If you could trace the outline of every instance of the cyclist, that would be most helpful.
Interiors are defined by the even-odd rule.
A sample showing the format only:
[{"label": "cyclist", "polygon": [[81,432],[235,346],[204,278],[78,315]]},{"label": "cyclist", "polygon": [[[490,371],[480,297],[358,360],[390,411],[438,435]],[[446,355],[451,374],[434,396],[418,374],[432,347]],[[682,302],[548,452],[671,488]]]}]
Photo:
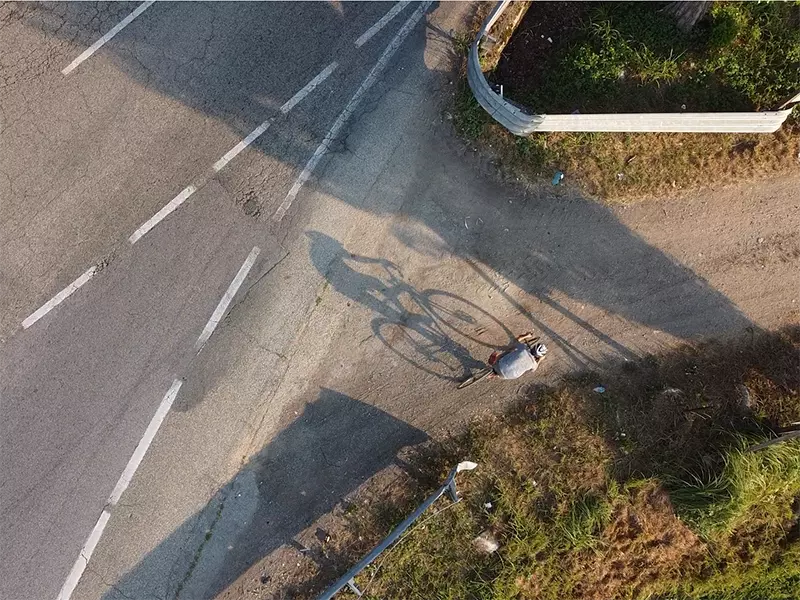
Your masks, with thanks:
[{"label": "cyclist", "polygon": [[494,352],[490,357],[488,363],[494,370],[488,378],[517,379],[529,371],[536,371],[539,361],[547,354],[547,347],[542,343],[535,344],[532,349],[525,343],[521,341],[531,334],[524,334],[517,336],[517,343],[502,353]]}]

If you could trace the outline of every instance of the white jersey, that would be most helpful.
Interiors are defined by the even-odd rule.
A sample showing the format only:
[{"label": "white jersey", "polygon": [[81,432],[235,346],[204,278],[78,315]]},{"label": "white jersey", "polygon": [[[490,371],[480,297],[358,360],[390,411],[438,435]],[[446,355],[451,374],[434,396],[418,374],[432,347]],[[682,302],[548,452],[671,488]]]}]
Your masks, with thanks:
[{"label": "white jersey", "polygon": [[510,351],[497,360],[494,366],[495,371],[502,379],[517,379],[529,371],[535,371],[538,365],[538,363],[531,353],[527,345],[523,343],[517,343],[513,350]]}]

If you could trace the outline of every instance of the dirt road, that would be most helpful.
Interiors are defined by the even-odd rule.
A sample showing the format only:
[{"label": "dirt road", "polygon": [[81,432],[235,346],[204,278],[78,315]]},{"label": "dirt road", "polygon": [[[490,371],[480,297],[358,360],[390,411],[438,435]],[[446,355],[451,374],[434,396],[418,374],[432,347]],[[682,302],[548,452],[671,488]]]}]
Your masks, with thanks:
[{"label": "dirt road", "polygon": [[75,595],[80,598],[167,597],[199,598],[238,593],[263,561],[278,552],[302,557],[294,538],[354,489],[393,462],[399,449],[436,436],[481,413],[500,409],[527,381],[478,386],[456,393],[455,382],[520,331],[538,331],[552,349],[539,381],[578,369],[591,369],[708,336],[736,335],[797,320],[798,270],[800,263],[800,176],[740,188],[705,191],[692,197],[611,209],[567,189],[522,190],[501,183],[453,135],[445,112],[453,91],[453,44],[446,32],[460,26],[466,7],[443,6],[431,14],[368,97],[331,159],[317,170],[318,179],[300,191],[279,230],[267,223],[276,206],[265,201],[248,214],[257,229],[273,231],[286,255],[252,284],[196,359],[171,412],[110,522]]},{"label": "dirt road", "polygon": [[[272,539],[269,553],[250,546],[238,579],[231,580],[223,597],[240,598],[249,590],[271,591],[290,581],[293,569],[301,577],[327,566],[324,560],[315,565],[314,515],[324,516],[337,499],[363,481],[362,467],[369,462],[387,464],[386,448],[398,449],[421,432],[434,438],[483,413],[497,411],[531,381],[482,384],[457,393],[455,382],[518,332],[532,329],[542,334],[552,350],[546,364],[537,374],[537,381],[555,381],[562,373],[604,367],[684,343],[712,337],[746,336],[758,328],[773,328],[800,320],[800,217],[799,176],[741,186],[703,190],[687,196],[609,209],[573,191],[548,187],[535,191],[500,184],[479,158],[454,137],[445,115],[420,99],[398,130],[403,132],[372,180],[356,191],[346,186],[349,170],[375,153],[375,139],[388,122],[399,119],[397,105],[386,100],[361,121],[347,142],[347,151],[330,165],[311,203],[317,208],[303,222],[306,240],[300,249],[321,276],[315,301],[273,402],[289,408],[267,420],[250,447],[253,457],[242,472],[264,483],[297,471],[304,477],[281,496],[304,498],[311,480],[321,481],[314,489],[326,499],[289,528],[263,525],[282,513],[262,500],[249,529],[237,538]],[[272,430],[302,430],[302,440],[326,440],[313,450],[302,444],[275,445]],[[321,462],[311,475],[303,468],[310,454]],[[259,579],[266,573],[272,576],[267,586]]]}]

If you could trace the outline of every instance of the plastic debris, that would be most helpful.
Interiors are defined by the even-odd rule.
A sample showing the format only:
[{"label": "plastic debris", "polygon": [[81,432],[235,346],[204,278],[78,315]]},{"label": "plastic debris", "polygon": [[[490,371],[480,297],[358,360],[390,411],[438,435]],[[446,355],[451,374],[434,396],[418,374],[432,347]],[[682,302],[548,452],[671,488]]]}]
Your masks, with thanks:
[{"label": "plastic debris", "polygon": [[671,387],[664,389],[661,393],[662,395],[671,396],[675,396],[682,395],[683,391],[678,388]]},{"label": "plastic debris", "polygon": [[473,546],[480,552],[487,554],[494,553],[499,548],[499,544],[493,535],[489,530],[485,530],[473,540]]},{"label": "plastic debris", "polygon": [[751,396],[749,390],[745,385],[741,383],[737,383],[735,387],[737,399],[742,409],[750,410],[752,406],[752,401]]},{"label": "plastic debris", "polygon": [[552,38],[548,37],[547,36],[547,41],[552,44],[553,42]]},{"label": "plastic debris", "polygon": [[606,389],[604,386],[598,386],[593,389],[594,392],[601,394],[605,393]]},{"label": "plastic debris", "polygon": [[491,502],[486,502],[484,505],[485,508],[487,509],[491,509],[493,505],[492,504]]},{"label": "plastic debris", "polygon": [[563,180],[565,176],[563,172],[561,171],[556,171],[556,172],[553,177],[552,181],[552,185],[556,186],[560,184]]},{"label": "plastic debris", "polygon": [[619,181],[623,180],[625,176],[625,174],[621,172],[618,172],[616,175],[616,179]]}]

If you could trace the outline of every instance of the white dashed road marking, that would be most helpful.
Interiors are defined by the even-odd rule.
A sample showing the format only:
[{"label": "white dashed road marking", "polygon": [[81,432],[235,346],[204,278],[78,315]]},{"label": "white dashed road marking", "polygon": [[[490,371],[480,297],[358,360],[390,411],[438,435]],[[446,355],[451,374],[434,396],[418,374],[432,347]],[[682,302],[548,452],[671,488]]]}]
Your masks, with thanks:
[{"label": "white dashed road marking", "polygon": [[[273,121],[271,117],[265,121],[254,130],[245,138],[230,150],[213,165],[213,171],[218,172],[225,167],[228,163],[265,132]],[[284,115],[288,114],[291,109],[300,102],[331,74],[339,65],[335,62],[329,65],[309,82],[280,108],[280,112]]]},{"label": "white dashed road marking", "polygon": [[56,600],[69,600],[80,580],[111,516],[111,511],[119,500],[122,494],[128,486],[171,407],[182,385],[182,380],[176,378],[162,400],[111,494],[103,511],[81,550],[69,574],[58,595]]},{"label": "white dashed road marking", "polygon": [[371,27],[355,41],[355,46],[359,48],[371,39],[376,34],[400,12],[409,4],[410,0],[402,0],[394,5],[386,15],[385,15]]},{"label": "white dashed road marking", "polygon": [[155,436],[172,405],[182,384],[182,380],[175,379],[160,404],[150,422],[143,436],[138,444],[110,495],[107,501],[107,506],[114,507],[117,503],[128,486],[146,453]]},{"label": "white dashed road marking", "polygon": [[75,588],[79,582],[99,541],[111,515],[107,509],[104,509],[81,550],[70,572],[57,597],[57,600],[69,600]]},{"label": "white dashed road marking", "polygon": [[215,309],[201,334],[195,344],[195,349],[199,351],[211,336],[221,320],[223,319],[228,308],[235,295],[255,262],[260,252],[259,247],[254,247],[242,265],[220,301]]},{"label": "white dashed road marking", "polygon": [[62,70],[62,74],[67,75],[75,69],[124,28],[153,4],[157,0],[147,0],[140,5],[130,14],[83,52],[66,67]]},{"label": "white dashed road marking", "polygon": [[272,122],[272,118],[265,121],[254,130],[245,138],[237,144],[217,161],[213,166],[213,171],[218,172],[221,170],[234,158],[266,131]]},{"label": "white dashed road marking", "polygon": [[357,108],[366,93],[376,81],[381,72],[431,4],[433,0],[427,0],[421,4],[400,29],[338,117],[323,140],[309,160],[285,198],[272,217],[274,221],[280,222],[290,208],[298,193],[302,187],[307,181],[321,159],[328,151],[330,147]]},{"label": "white dashed road marking", "polygon": [[[208,175],[194,184],[190,185],[135,231],[129,238],[129,243],[134,244],[177,208],[208,180]],[[225,168],[232,160],[266,131],[275,119],[271,117],[262,123],[245,138],[223,155],[213,166],[211,176]],[[286,115],[299,103],[331,75],[338,66],[337,62],[332,62],[313,78],[280,108],[281,114]]]},{"label": "white dashed road marking", "polygon": [[338,67],[338,63],[334,61],[310,81],[280,108],[280,112],[284,115],[288,114],[291,110],[309,94],[321,83],[330,76],[333,71]]},{"label": "white dashed road marking", "polygon": [[[209,178],[205,177],[195,185],[189,185],[128,237],[129,244],[134,244],[160,223],[164,219],[173,212],[199,189]],[[63,290],[23,321],[22,325],[25,330],[62,302],[91,278],[97,270],[97,266],[93,266]],[[299,103],[318,87],[322,83],[338,68],[338,63],[333,62],[327,66],[286,102],[280,108],[281,114],[286,115]],[[267,130],[273,119],[268,119],[257,128],[213,165],[213,171],[218,172],[228,164],[239,153]],[[148,6],[139,6],[140,13]],[[129,21],[136,16],[132,13]]]},{"label": "white dashed road marking", "polygon": [[197,187],[190,185],[183,190],[174,198],[147,221],[144,223],[130,236],[128,241],[132,244],[136,242],[152,229],[166,217],[175,210],[196,191]]},{"label": "white dashed road marking", "polygon": [[90,280],[97,271],[98,267],[96,265],[91,267],[80,276],[33,313],[22,322],[22,328],[27,329],[48,313],[67,298],[78,289]]}]

